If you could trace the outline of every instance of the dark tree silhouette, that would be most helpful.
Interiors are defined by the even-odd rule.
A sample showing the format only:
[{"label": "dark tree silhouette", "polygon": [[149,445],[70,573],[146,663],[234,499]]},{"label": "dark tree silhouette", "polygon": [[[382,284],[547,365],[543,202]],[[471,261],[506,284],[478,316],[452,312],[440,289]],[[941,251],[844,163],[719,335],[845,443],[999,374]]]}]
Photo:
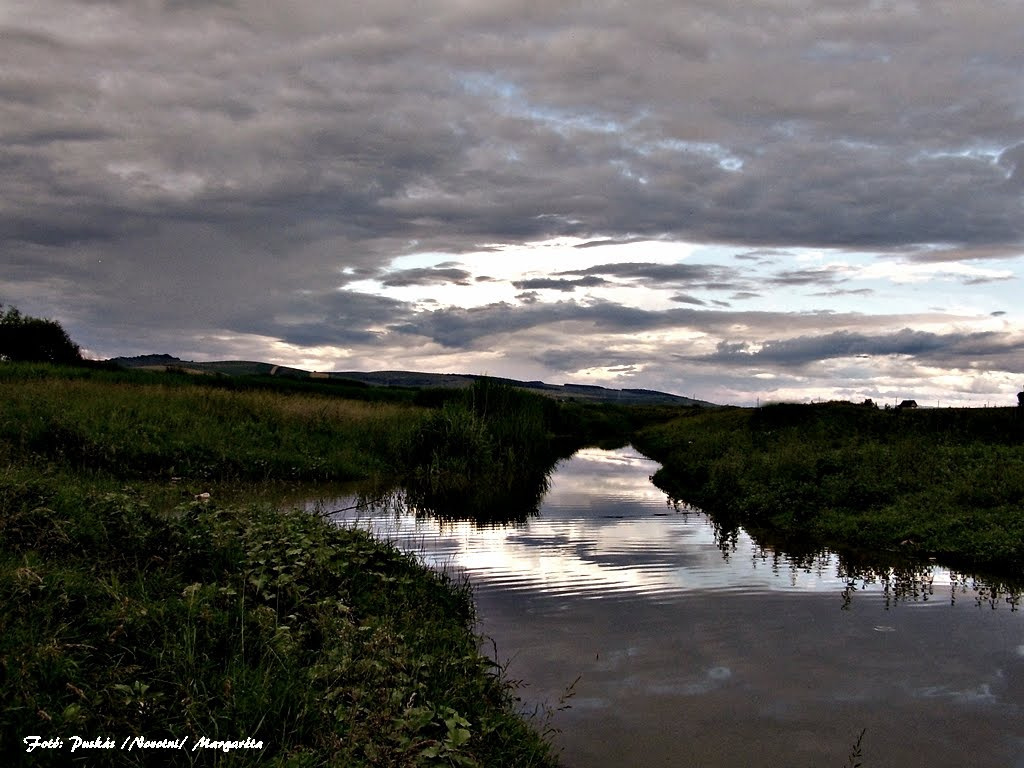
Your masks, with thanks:
[{"label": "dark tree silhouette", "polygon": [[82,359],[79,346],[73,342],[58,322],[24,315],[17,308],[10,307],[0,313],[0,361],[28,361],[67,364],[80,363]]}]

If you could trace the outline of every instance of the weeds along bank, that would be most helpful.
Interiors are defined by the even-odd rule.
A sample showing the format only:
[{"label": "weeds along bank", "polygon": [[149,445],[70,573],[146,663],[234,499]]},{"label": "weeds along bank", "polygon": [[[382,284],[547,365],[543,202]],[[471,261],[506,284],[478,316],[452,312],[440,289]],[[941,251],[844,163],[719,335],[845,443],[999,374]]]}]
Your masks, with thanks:
[{"label": "weeds along bank", "polygon": [[[219,507],[217,489],[255,480],[296,481],[392,476],[407,470],[416,437],[436,412],[405,403],[346,400],[318,395],[209,387],[185,378],[0,364],[0,743],[14,765],[68,765],[71,736],[189,740],[184,751],[95,750],[88,764],[478,766],[554,765],[549,743],[517,713],[513,688],[478,650],[470,590],[359,531],[341,530],[307,513],[286,513],[258,504]],[[262,742],[261,748],[187,750],[201,740]],[[64,738],[63,749],[20,752],[22,738]],[[484,429],[484,443],[510,450],[514,441],[499,427]],[[212,502],[196,502],[192,494],[213,487]]]},{"label": "weeds along bank", "polygon": [[892,411],[845,402],[814,405],[773,405],[755,409],[721,409],[647,428],[633,440],[637,447],[664,465],[653,480],[671,495],[707,509],[726,525],[740,523],[754,530],[836,546],[935,557],[950,565],[1018,576],[1024,563],[1024,415],[1013,409],[931,409]]},{"label": "weeds along bank", "polygon": [[[155,513],[138,493],[51,484],[8,469],[0,479],[4,518],[0,584],[4,624],[0,637],[3,740],[7,757],[24,736],[111,735],[117,743],[130,736],[164,739],[260,740],[264,748],[233,752],[201,751],[196,764],[279,765],[551,765],[548,745],[515,714],[512,692],[477,651],[469,589],[423,568],[408,557],[356,530],[339,530],[313,516],[251,506],[226,509],[195,503],[171,517]],[[112,751],[90,755],[90,764],[190,764],[196,754]],[[23,765],[69,764],[67,753],[20,755]]]}]

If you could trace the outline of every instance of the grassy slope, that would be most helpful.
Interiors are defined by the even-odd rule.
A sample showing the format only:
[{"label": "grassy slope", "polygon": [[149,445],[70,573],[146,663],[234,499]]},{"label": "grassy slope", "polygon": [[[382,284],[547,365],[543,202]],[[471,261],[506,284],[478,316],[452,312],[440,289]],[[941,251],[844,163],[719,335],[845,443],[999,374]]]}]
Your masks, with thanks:
[{"label": "grassy slope", "polygon": [[813,406],[770,405],[759,410],[723,409],[648,428],[634,441],[640,449],[663,464],[654,480],[669,493],[750,528],[837,546],[936,557],[954,566],[1018,574],[1024,562],[1024,416],[1011,409],[889,411],[838,403]]},{"label": "grassy slope", "polygon": [[[339,530],[305,513],[285,514],[259,506],[222,507],[190,501],[193,490],[207,488],[253,480],[330,480],[395,473],[426,414],[410,405],[350,401],[319,395],[223,390],[182,377],[3,365],[0,376],[0,542],[0,749],[37,765],[47,759],[10,751],[23,734],[262,739],[264,765],[550,765],[555,762],[542,738],[516,715],[512,690],[477,649],[469,591],[361,533]],[[205,751],[201,764],[254,764],[254,754]],[[149,764],[152,753],[104,752],[110,762]],[[67,750],[50,756],[54,765],[67,763]],[[179,503],[170,513],[162,507],[177,494]],[[195,755],[174,755],[182,765]]]},{"label": "grassy slope", "polygon": [[410,405],[360,402],[317,394],[277,392],[259,389],[233,390],[185,375],[97,371],[1,365],[0,380],[4,400],[0,405],[0,450],[12,460],[47,460],[72,468],[143,479],[176,476],[225,480],[238,479],[345,480],[393,470],[401,451],[423,415]]}]

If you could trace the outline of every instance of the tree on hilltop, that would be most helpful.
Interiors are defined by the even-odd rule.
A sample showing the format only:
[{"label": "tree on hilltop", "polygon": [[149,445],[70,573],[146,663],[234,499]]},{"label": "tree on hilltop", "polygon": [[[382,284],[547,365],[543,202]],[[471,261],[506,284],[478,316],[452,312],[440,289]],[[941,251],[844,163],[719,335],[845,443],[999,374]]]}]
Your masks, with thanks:
[{"label": "tree on hilltop", "polygon": [[82,361],[80,347],[73,342],[60,324],[56,321],[23,315],[18,309],[9,306],[5,312],[0,304],[0,361],[21,361],[44,362],[63,364],[74,364]]}]

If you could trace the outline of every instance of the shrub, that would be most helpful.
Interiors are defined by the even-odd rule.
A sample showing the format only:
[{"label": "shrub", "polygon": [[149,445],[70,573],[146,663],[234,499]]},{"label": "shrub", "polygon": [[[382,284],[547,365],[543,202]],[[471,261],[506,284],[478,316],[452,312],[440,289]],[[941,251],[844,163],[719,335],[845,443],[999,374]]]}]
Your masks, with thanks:
[{"label": "shrub", "polygon": [[0,361],[25,361],[73,364],[82,360],[79,346],[72,341],[60,324],[52,320],[41,319],[23,315],[16,308],[10,307],[0,315]]}]

